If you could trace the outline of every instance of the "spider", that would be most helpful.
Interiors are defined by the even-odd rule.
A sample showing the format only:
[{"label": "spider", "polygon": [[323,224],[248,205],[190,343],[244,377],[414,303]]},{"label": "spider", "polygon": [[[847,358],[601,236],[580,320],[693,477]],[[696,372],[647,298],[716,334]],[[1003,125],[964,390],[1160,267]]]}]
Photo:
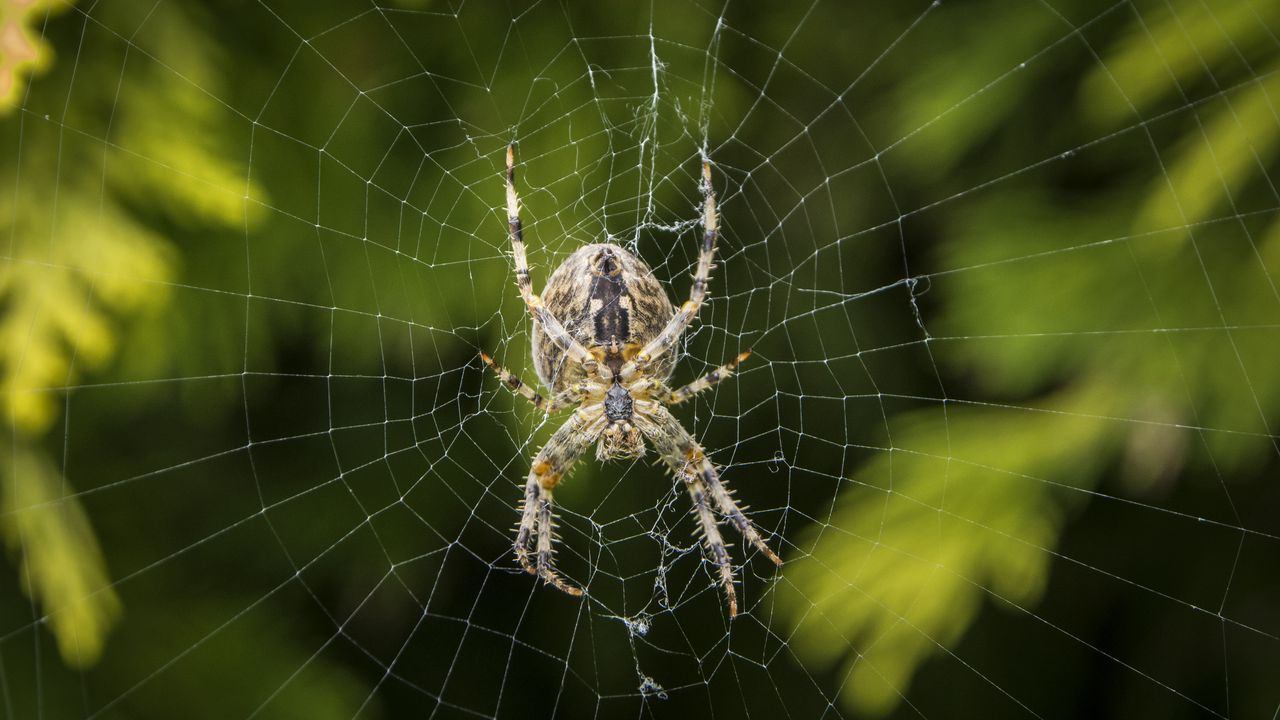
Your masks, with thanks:
[{"label": "spider", "polygon": [[582,590],[566,581],[553,568],[553,492],[574,462],[595,442],[599,461],[643,456],[646,436],[690,495],[709,559],[716,567],[727,598],[729,617],[737,616],[737,603],[730,557],[719,529],[716,510],[777,566],[782,563],[731,496],[702,447],[667,409],[729,377],[750,350],[677,391],[665,385],[675,365],[673,346],[698,313],[706,295],[718,232],[718,219],[709,163],[702,163],[704,237],[689,299],[677,312],[647,265],[625,249],[609,243],[588,244],[574,252],[552,273],[541,298],[532,292],[516,189],[514,148],[507,146],[505,176],[509,239],[514,257],[517,288],[533,318],[532,355],[539,379],[552,393],[547,399],[481,352],[481,356],[505,384],[548,415],[577,403],[577,409],[534,457],[528,476],[514,552],[523,569],[571,596],[582,596]]}]

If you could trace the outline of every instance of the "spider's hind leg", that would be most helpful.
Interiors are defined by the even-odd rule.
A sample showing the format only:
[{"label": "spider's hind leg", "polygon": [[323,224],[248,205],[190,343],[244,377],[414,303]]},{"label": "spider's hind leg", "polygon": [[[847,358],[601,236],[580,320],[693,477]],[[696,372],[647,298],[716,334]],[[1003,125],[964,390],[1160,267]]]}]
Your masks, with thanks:
[{"label": "spider's hind leg", "polygon": [[[527,485],[522,519],[515,546],[516,557],[526,572],[536,575],[565,593],[577,597],[584,593],[581,589],[567,582],[552,568],[553,548],[553,501],[551,487],[542,487],[543,477],[531,477]],[[531,535],[536,532],[537,536],[534,545],[534,557],[531,562],[529,546]],[[558,482],[559,478],[555,476],[554,481]]]},{"label": "spider's hind leg", "polygon": [[718,509],[738,530],[743,537],[754,545],[774,563],[781,566],[782,561],[765,542],[757,530],[733,499],[720,480],[718,472],[698,443],[661,404],[653,401],[637,401],[636,423],[660,451],[665,462],[675,475],[687,485],[699,520],[709,558],[716,566],[727,597],[730,616],[736,615],[737,605],[734,577],[727,548],[719,530],[712,506]]},{"label": "spider's hind leg", "polygon": [[765,542],[755,527],[746,516],[719,479],[718,473],[712,464],[705,456],[699,448],[695,448],[686,454],[690,463],[697,467],[696,471],[708,490],[719,509],[734,525],[742,536],[754,545],[776,565],[781,566],[783,561]]},{"label": "spider's hind leg", "polygon": [[698,517],[705,545],[710,558],[717,567],[721,582],[726,594],[730,617],[735,617],[737,613],[737,603],[733,572],[726,546],[713,513],[709,506],[706,487],[699,476],[687,473],[683,479],[692,501],[695,513]]},{"label": "spider's hind leg", "polygon": [[514,547],[517,558],[523,568],[564,592],[574,596],[582,596],[582,590],[564,580],[552,567],[554,518],[552,492],[582,452],[597,439],[604,423],[600,406],[578,409],[555,433],[534,459],[528,477],[521,520]]}]

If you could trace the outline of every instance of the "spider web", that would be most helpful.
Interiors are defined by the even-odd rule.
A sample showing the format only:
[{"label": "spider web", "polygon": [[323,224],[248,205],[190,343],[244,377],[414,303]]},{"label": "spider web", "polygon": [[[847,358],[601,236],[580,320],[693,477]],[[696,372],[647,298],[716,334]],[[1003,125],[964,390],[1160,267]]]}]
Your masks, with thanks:
[{"label": "spider web", "polygon": [[[76,670],[59,658],[51,610],[7,582],[0,639],[0,692],[7,717],[236,716],[382,717],[702,715],[1071,717],[1092,713],[1194,717],[1273,717],[1277,706],[1276,521],[1279,194],[1275,190],[1277,16],[1260,3],[907,3],[895,9],[816,1],[783,8],[657,2],[625,7],[259,3],[215,13],[176,4],[84,4],[39,25],[57,51],[57,74],[38,79],[8,123],[15,191],[34,192],[55,224],[78,187],[104,205],[115,198],[171,244],[173,276],[132,278],[166,296],[161,309],[121,321],[117,361],[100,369],[72,357],[66,381],[43,388],[60,412],[45,444],[102,545],[112,591],[124,609],[97,665]],[[529,459],[566,416],[544,417],[513,397],[477,360],[482,350],[531,383],[530,321],[516,292],[503,215],[502,158],[508,142],[518,146],[519,186],[535,290],[574,248],[608,238],[648,261],[676,304],[686,298],[700,240],[700,159],[711,161],[723,231],[708,303],[681,342],[674,384],[689,382],[749,348],[755,352],[736,375],[674,412],[704,446],[785,566],[779,570],[726,527],[743,609],[731,622],[684,493],[650,457],[601,465],[588,453],[558,492],[558,567],[588,594],[572,599],[518,571],[510,550]],[[1170,20],[1190,38],[1205,26],[1228,38],[1225,61],[1196,42],[1139,77],[1115,40],[1126,31],[1156,47]],[[138,174],[198,189],[188,206],[230,206],[232,223],[197,222],[128,185]],[[63,167],[43,185],[30,167],[37,143],[97,154],[93,168]],[[23,255],[11,239],[6,264],[80,268],[102,287],[129,268]],[[173,27],[200,27],[214,70],[196,63]],[[1096,124],[1077,118],[1081,77],[1092,83]],[[1223,201],[1207,207],[1184,188],[1200,177]],[[188,93],[154,113],[156,81]],[[179,155],[191,143],[225,164],[221,170]],[[1145,178],[1119,191],[1105,190],[1117,175]],[[138,107],[155,123],[129,134]],[[1176,90],[1152,101],[1158,81]]]}]

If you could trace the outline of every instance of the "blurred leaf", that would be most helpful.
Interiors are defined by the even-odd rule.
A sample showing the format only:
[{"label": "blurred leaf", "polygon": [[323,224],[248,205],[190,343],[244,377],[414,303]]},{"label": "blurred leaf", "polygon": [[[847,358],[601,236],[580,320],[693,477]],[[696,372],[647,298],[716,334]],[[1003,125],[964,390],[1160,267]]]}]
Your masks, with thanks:
[{"label": "blurred leaf", "polygon": [[[1155,174],[1130,174],[1123,158],[1100,154],[1070,168],[1106,189],[1083,194],[1065,173],[1029,173],[1016,185],[945,211],[936,252],[941,271],[929,278],[942,315],[929,326],[946,343],[935,357],[945,371],[967,377],[991,408],[963,406],[891,416],[892,447],[854,474],[829,523],[814,528],[797,543],[813,554],[786,567],[796,592],[779,591],[782,608],[796,623],[798,652],[850,674],[841,696],[855,710],[879,716],[896,707],[922,661],[956,647],[988,596],[1027,608],[1040,600],[1067,513],[1084,498],[1110,465],[1134,494],[1157,492],[1178,477],[1192,460],[1186,426],[1223,429],[1201,436],[1216,473],[1240,472],[1273,454],[1267,419],[1280,410],[1280,375],[1274,372],[1280,220],[1263,213],[1264,231],[1241,215],[1252,190],[1260,185],[1267,208],[1274,208],[1273,175],[1280,138],[1280,57],[1269,29],[1280,4],[1186,0],[1137,17],[1081,82],[1080,113],[1096,125],[1112,126],[1160,112],[1156,103],[1170,97],[1177,124],[1170,155],[1157,158]],[[916,157],[959,158],[1001,130],[1028,122],[1016,103],[1002,100],[997,87],[993,100],[984,97],[982,127],[959,118],[937,123],[934,153],[912,153]],[[957,101],[908,82],[899,101],[905,113],[896,133],[904,138]],[[1233,88],[1195,105],[1193,92]],[[1022,75],[1013,83],[1022,89],[1046,78]],[[989,62],[978,77],[996,76]]]},{"label": "blurred leaf", "polygon": [[1086,75],[1081,85],[1081,106],[1086,119],[1101,126],[1133,122],[1136,110],[1140,115],[1162,98],[1176,94],[1178,106],[1188,101],[1187,89],[1224,60],[1242,58],[1258,47],[1274,51],[1275,37],[1271,29],[1280,18],[1280,7],[1277,3],[1242,0],[1184,0],[1135,10],[1130,28]]},{"label": "blurred leaf", "polygon": [[[1061,30],[1054,17],[1033,4],[1000,7],[1000,11],[980,15],[982,22],[962,21],[959,17],[973,18],[971,7],[949,5],[939,10],[957,15],[955,22],[930,22],[923,31],[938,34],[933,46],[938,50],[927,57],[894,88],[889,136],[916,144],[909,153],[896,153],[895,160],[912,163],[911,172],[925,180],[944,177],[969,151],[996,131],[1005,115],[1014,110],[1036,78],[1018,65],[1045,45],[1046,38]],[[956,42],[957,32],[970,36],[966,42]],[[989,42],[991,35],[999,36],[1002,42]]]},{"label": "blurred leaf", "polygon": [[1280,125],[1276,124],[1280,108],[1280,63],[1261,75],[1260,79],[1226,95],[1223,102],[1215,103],[1200,127],[1187,134],[1169,165],[1167,175],[1153,179],[1149,195],[1136,223],[1138,231],[1193,225],[1211,217],[1273,161],[1280,139]]},{"label": "blurred leaf", "polygon": [[[47,431],[55,420],[65,387],[76,382],[84,371],[101,368],[116,355],[123,320],[153,314],[165,305],[177,268],[176,252],[156,229],[155,209],[180,225],[243,228],[262,215],[263,196],[242,165],[227,159],[226,109],[208,90],[218,90],[223,58],[193,18],[176,9],[168,14],[160,39],[166,51],[184,58],[182,73],[149,63],[139,81],[122,84],[94,74],[99,66],[87,63],[78,67],[91,106],[114,107],[109,143],[66,142],[64,128],[35,122],[22,136],[13,179],[0,186],[0,226],[7,229],[4,263],[0,265],[0,397],[4,418],[22,443]],[[84,666],[99,658],[106,633],[120,610],[87,519],[74,499],[58,499],[66,485],[48,461],[23,445],[5,469],[11,472],[4,499],[11,515],[5,527],[7,545],[21,555],[25,589],[51,618],[50,627],[68,664]],[[188,349],[164,340],[137,345],[131,355],[153,362]],[[22,47],[41,48],[44,41],[31,40]],[[81,132],[99,120],[90,117]],[[26,36],[5,35],[9,42]]]},{"label": "blurred leaf", "polygon": [[9,186],[0,192],[0,224],[13,229],[12,257],[0,267],[0,390],[7,422],[28,434],[40,434],[50,426],[59,400],[55,390],[75,378],[75,367],[96,367],[115,352],[109,311],[134,312],[157,305],[165,296],[164,282],[170,277],[172,264],[165,243],[109,203],[101,204],[72,188],[63,188],[61,210],[56,218],[44,211],[44,204],[29,195],[25,184],[19,193]]},{"label": "blurred leaf", "polygon": [[170,10],[152,33],[148,50],[162,57],[178,57],[184,61],[180,70],[149,65],[143,77],[122,87],[118,105],[122,108],[118,143],[129,151],[116,153],[108,167],[114,173],[110,185],[140,207],[165,211],[173,220],[188,225],[206,224],[238,229],[262,219],[268,199],[259,183],[250,178],[246,164],[231,159],[237,154],[229,140],[228,124],[243,125],[243,119],[218,99],[227,96],[228,76],[223,70],[231,59],[199,25],[207,21],[201,8],[185,8],[181,11]]},{"label": "blurred leaf", "polygon": [[35,22],[71,6],[67,0],[0,0],[0,114],[4,114],[16,106],[25,89],[25,76],[30,73],[37,73],[48,67],[52,58],[52,50],[42,36],[31,27]]},{"label": "blurred leaf", "polygon": [[20,558],[19,575],[23,591],[42,606],[65,662],[78,668],[93,664],[101,655],[106,634],[117,620],[121,610],[119,599],[110,584],[104,560],[87,517],[66,481],[48,460],[29,447],[17,444],[11,457],[0,456],[0,478],[3,482],[3,535],[9,551]]},{"label": "blurred leaf", "polygon": [[[1280,4],[1227,0],[1170,3],[1139,14],[1130,27],[1080,84],[1080,105],[1085,119],[1106,128],[1129,122],[1168,112],[1158,103],[1169,99],[1176,108],[1195,101],[1180,140],[1164,174],[1150,179],[1148,195],[1135,219],[1136,232],[1192,226],[1212,217],[1234,201],[1274,160],[1280,138],[1280,62],[1276,62],[1275,28],[1280,21]],[[1239,80],[1241,70],[1247,79]]]},{"label": "blurred leaf", "polygon": [[[1127,224],[1122,196],[1105,203],[1077,204],[1063,197],[1051,198],[1040,188],[1011,189],[971,204],[953,215],[946,236],[937,251],[942,267],[963,269],[935,283],[947,296],[936,329],[942,335],[961,337],[981,335],[988,339],[954,343],[948,356],[972,374],[980,388],[999,397],[1025,397],[1042,390],[1049,383],[1068,377],[1084,364],[1102,359],[1091,356],[1093,345],[1072,334],[1079,331],[1127,328],[1146,308],[1139,302],[1142,289],[1125,282],[1130,270],[1127,262],[1099,262],[1099,251],[1089,252],[1074,249],[1081,237],[1105,237],[1123,232]],[[1117,292],[1132,294],[1128,302],[1116,302],[1102,314],[1100,304],[1114,300]],[[1105,256],[1128,260],[1122,247]],[[1061,222],[1064,213],[1076,219],[1070,223]]]},{"label": "blurred leaf", "polygon": [[841,664],[850,676],[841,697],[856,711],[879,716],[891,710],[906,692],[917,664],[956,645],[988,596],[1024,607],[1036,603],[1046,585],[1054,547],[1064,521],[1064,506],[1081,496],[1067,489],[1093,486],[1101,463],[1100,443],[1106,443],[1106,424],[1096,418],[1063,410],[1098,411],[1097,393],[1079,393],[1047,402],[1054,412],[950,408],[945,415],[932,409],[895,419],[894,452],[880,454],[853,476],[854,487],[842,493],[829,524],[810,529],[797,545],[813,548],[809,557],[787,566],[786,579],[798,592],[778,591],[784,612],[798,619],[794,638],[798,652],[826,664]]}]

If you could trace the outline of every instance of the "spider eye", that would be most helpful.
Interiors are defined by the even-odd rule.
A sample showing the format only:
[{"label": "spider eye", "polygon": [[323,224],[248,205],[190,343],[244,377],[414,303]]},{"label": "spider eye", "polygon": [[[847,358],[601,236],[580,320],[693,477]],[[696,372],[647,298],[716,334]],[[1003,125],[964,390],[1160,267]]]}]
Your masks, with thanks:
[{"label": "spider eye", "polygon": [[598,252],[592,257],[591,264],[591,269],[596,276],[615,277],[621,269],[614,252],[609,247],[605,247]]}]

